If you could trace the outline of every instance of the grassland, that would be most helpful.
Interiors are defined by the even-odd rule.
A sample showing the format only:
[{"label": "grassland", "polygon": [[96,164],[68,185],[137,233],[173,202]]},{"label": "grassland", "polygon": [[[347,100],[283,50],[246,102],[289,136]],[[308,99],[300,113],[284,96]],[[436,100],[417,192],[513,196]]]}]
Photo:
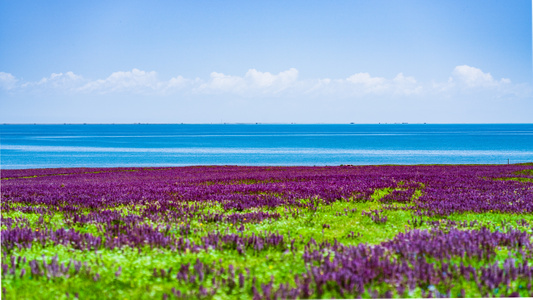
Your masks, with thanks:
[{"label": "grassland", "polygon": [[[92,170],[72,170],[65,175],[22,173],[2,174],[2,294],[4,299],[145,299],[192,298],[217,299],[333,298],[533,296],[531,288],[533,264],[532,168],[528,166],[498,167],[413,167],[391,166],[361,168],[339,167],[314,169],[222,167],[198,169],[143,169],[120,172],[112,169]],[[456,206],[439,207],[439,201],[456,201]],[[426,238],[427,243],[415,243]]]}]

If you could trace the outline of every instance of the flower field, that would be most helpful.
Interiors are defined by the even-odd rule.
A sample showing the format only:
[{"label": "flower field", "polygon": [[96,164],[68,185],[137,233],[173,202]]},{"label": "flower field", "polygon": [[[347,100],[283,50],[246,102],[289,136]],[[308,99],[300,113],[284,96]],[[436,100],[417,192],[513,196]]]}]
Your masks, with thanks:
[{"label": "flower field", "polygon": [[161,168],[136,168],[1,170],[1,198],[2,299],[174,299],[212,299],[369,298],[533,296],[533,164],[517,165],[353,166],[318,167],[268,167],[212,166]]}]

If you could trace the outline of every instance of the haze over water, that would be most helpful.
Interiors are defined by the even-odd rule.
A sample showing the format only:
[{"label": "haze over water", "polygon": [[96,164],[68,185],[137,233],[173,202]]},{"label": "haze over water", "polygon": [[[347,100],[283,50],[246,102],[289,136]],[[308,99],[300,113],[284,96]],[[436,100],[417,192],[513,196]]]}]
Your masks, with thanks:
[{"label": "haze over water", "polygon": [[226,124],[208,125],[175,124],[169,125],[132,125],[0,125],[1,134],[0,149],[2,169],[77,167],[181,166],[192,165],[330,165],[351,164],[358,165],[381,164],[496,164],[529,162],[533,161],[533,124],[438,124],[309,125]]}]

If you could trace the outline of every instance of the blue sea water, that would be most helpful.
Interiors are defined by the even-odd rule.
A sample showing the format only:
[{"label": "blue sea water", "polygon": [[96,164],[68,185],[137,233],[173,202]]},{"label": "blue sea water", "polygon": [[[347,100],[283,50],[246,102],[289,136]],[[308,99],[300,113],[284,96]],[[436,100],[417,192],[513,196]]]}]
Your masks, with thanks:
[{"label": "blue sea water", "polygon": [[379,164],[499,164],[529,162],[533,161],[533,124],[375,124],[315,125],[231,124],[203,125],[181,124],[144,124],[106,125],[0,125],[0,163],[2,169],[81,167],[175,166],[196,165],[329,165],[352,164],[356,165]]}]

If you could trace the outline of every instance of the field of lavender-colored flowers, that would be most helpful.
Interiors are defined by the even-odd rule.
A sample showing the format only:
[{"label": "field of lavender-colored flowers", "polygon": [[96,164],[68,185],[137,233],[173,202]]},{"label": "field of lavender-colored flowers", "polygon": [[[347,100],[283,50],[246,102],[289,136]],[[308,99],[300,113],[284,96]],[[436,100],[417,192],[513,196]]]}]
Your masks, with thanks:
[{"label": "field of lavender-colored flowers", "polygon": [[16,170],[3,170],[1,176],[1,198],[2,297],[6,299],[51,298],[57,299],[218,298],[226,299],[335,298],[533,296],[533,164],[515,165],[477,165],[290,167],[207,166],[168,168],[96,168]]}]

